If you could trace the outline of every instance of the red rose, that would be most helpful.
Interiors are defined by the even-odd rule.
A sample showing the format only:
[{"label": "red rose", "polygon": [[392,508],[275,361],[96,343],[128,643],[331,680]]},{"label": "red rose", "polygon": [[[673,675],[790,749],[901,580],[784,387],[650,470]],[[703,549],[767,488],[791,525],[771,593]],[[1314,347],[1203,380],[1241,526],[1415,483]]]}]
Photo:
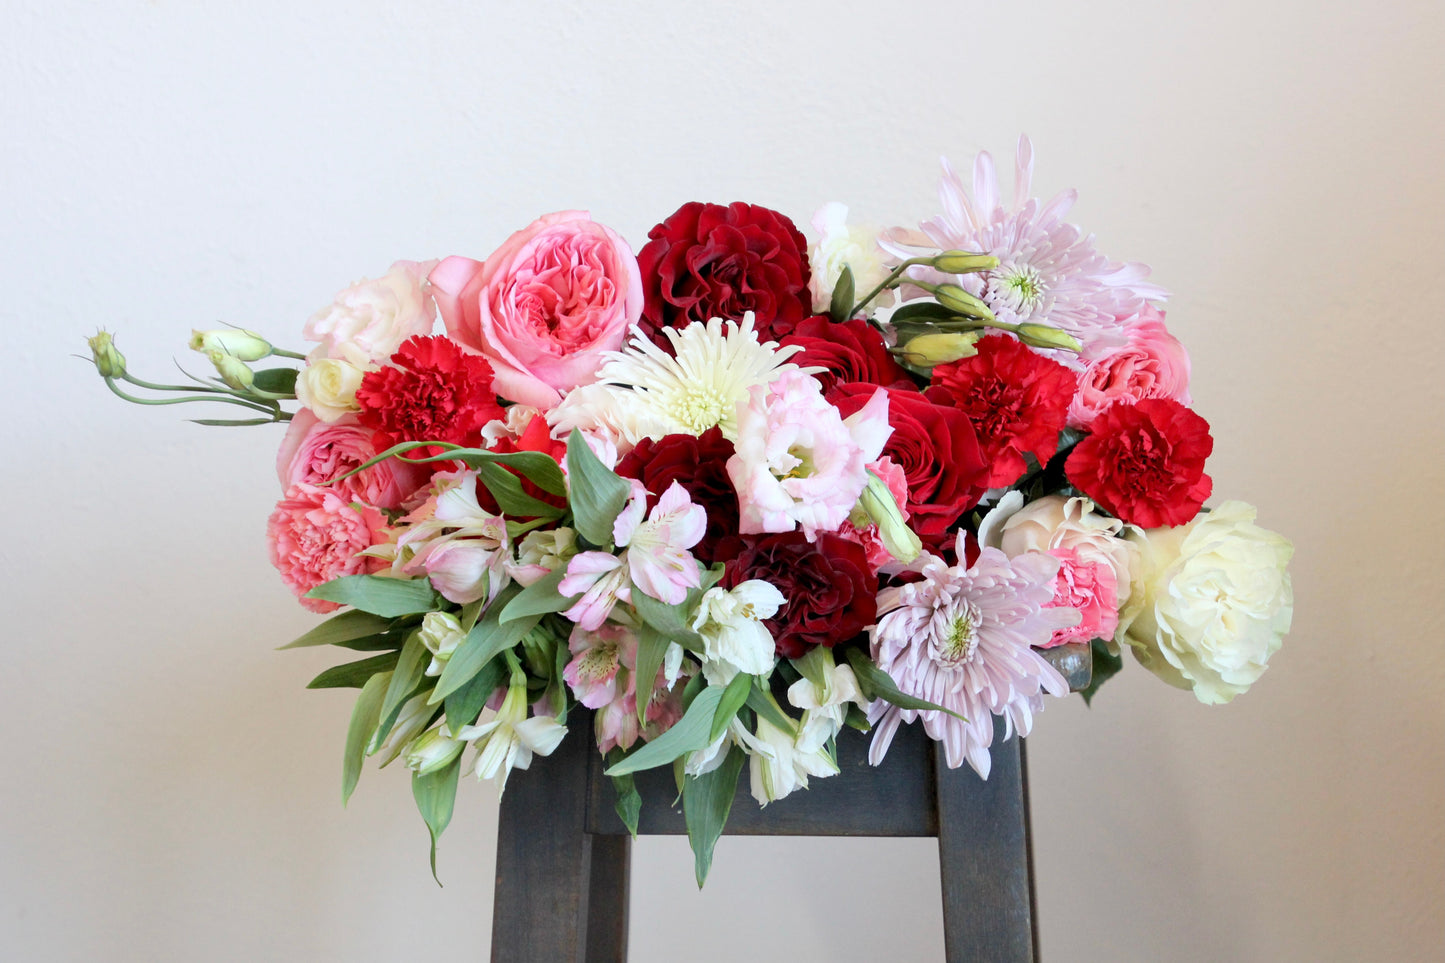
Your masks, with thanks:
[{"label": "red rose", "polygon": [[[918,392],[889,389],[889,423],[893,430],[882,452],[902,468],[908,481],[910,524],[921,536],[942,533],[979,500],[986,488],[989,466],[982,453],[968,415],[950,406],[937,404]],[[863,407],[876,389],[870,384],[845,384],[837,386],[827,397],[845,418]]]},{"label": "red rose", "polygon": [[917,390],[909,374],[894,360],[877,329],[862,319],[851,319],[843,323],[835,323],[828,317],[819,315],[808,318],[799,323],[792,333],[781,339],[781,346],[798,345],[805,349],[789,359],[801,367],[823,367],[825,371],[816,375],[826,395],[836,384],[855,382],[906,390]]},{"label": "red rose", "polygon": [[819,644],[828,647],[851,640],[876,621],[877,580],[871,575],[864,549],[858,543],[831,533],[819,533],[815,542],[810,543],[800,531],[746,539],[736,559],[728,563],[722,585],[731,588],[748,579],[762,579],[776,586],[786,599],[783,609],[765,623],[774,637],[778,655],[796,659]]},{"label": "red rose", "polygon": [[389,366],[365,374],[356,394],[361,409],[357,419],[375,433],[378,449],[409,441],[441,441],[469,447],[480,444],[480,429],[490,420],[504,417],[492,388],[493,372],[485,358],[467,352],[445,336],[419,336],[408,339],[391,357]]},{"label": "red rose", "polygon": [[1026,471],[1025,453],[1033,454],[1042,465],[1053,456],[1077,383],[1076,375],[1064,365],[1044,357],[1008,335],[992,334],[977,341],[977,355],[934,367],[928,396],[937,402],[951,404],[966,413],[972,422],[990,471],[983,484],[989,488],[1010,485]]},{"label": "red rose", "polygon": [[776,339],[791,332],[801,319],[811,314],[810,276],[805,239],[790,219],[770,209],[738,202],[727,206],[694,202],[687,204],[649,232],[649,240],[637,257],[646,297],[640,326],[656,340],[662,327],[680,327],[717,317],[740,321],[747,310],[755,313],[755,327],[762,340]]},{"label": "red rose", "polygon": [[739,524],[739,506],[737,493],[726,469],[726,462],[735,453],[734,445],[723,437],[720,429],[715,427],[696,437],[684,434],[669,435],[657,440],[644,439],[618,463],[617,471],[621,476],[639,479],[651,495],[648,502],[653,502],[676,480],[689,494],[692,502],[704,508],[707,518],[707,529],[702,539],[691,550],[693,555],[706,565],[716,561],[719,541],[725,537],[737,535]]},{"label": "red rose", "polygon": [[1077,444],[1064,465],[1069,482],[1119,519],[1146,528],[1181,525],[1193,519],[1212,490],[1212,480],[1203,470],[1213,444],[1207,421],[1189,408],[1171,399],[1145,399],[1132,404],[1117,401],[1092,421],[1090,434]]}]

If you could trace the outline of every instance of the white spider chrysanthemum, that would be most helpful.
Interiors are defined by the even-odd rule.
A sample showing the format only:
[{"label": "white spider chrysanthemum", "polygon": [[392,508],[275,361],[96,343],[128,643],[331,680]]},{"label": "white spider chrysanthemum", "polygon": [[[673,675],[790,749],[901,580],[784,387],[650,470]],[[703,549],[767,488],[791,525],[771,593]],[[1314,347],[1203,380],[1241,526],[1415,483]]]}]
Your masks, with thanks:
[{"label": "white spider chrysanthemum", "polygon": [[737,437],[737,404],[747,402],[751,387],[769,384],[782,373],[797,368],[786,360],[802,349],[796,346],[780,347],[774,342],[760,342],[749,311],[741,322],[716,318],[679,329],[663,328],[674,350],[670,356],[635,327],[624,350],[607,353],[596,383],[573,390],[547,416],[555,431],[566,432],[576,429],[605,432],[630,449],[643,439],[678,433],[699,435],[716,425],[730,441]]}]

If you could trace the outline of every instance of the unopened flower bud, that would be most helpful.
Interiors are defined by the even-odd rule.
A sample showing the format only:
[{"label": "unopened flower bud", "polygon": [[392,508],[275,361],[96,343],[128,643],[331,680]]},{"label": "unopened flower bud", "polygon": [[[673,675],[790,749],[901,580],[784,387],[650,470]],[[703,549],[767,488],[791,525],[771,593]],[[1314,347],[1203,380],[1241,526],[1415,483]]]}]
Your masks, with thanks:
[{"label": "unopened flower bud", "polygon": [[111,334],[102,329],[94,336],[87,339],[92,355],[92,359],[101,375],[108,378],[120,377],[125,374],[125,360],[122,354],[115,348]]},{"label": "unopened flower bud", "polygon": [[973,331],[969,332],[941,332],[918,335],[907,342],[899,353],[903,361],[916,367],[932,367],[975,355],[977,351],[975,344],[982,332]]},{"label": "unopened flower bud", "polygon": [[1021,323],[1017,329],[1017,334],[1024,343],[1034,347],[1067,349],[1076,352],[1081,350],[1081,344],[1071,335],[1059,328],[1033,323]]},{"label": "unopened flower bud", "polygon": [[221,352],[244,362],[253,362],[269,356],[273,351],[273,346],[258,334],[252,331],[237,329],[220,329],[202,332],[194,329],[189,345],[191,349],[208,355],[212,352]]},{"label": "unopened flower bud", "polygon": [[994,314],[983,302],[959,286],[950,284],[942,284],[933,288],[933,295],[942,306],[955,313],[988,320],[994,320]]},{"label": "unopened flower bud", "polygon": [[227,386],[237,390],[246,390],[251,386],[254,376],[253,372],[238,358],[220,351],[208,351],[207,357],[215,367],[221,379]]},{"label": "unopened flower bud", "polygon": [[999,266],[999,260],[995,256],[958,250],[950,250],[933,257],[932,266],[942,272],[955,275],[993,270]]},{"label": "unopened flower bud", "polygon": [[431,612],[426,614],[419,630],[419,638],[432,656],[432,661],[424,673],[428,676],[439,676],[450,657],[465,636],[458,619],[453,614],[442,612]]},{"label": "unopened flower bud", "polygon": [[423,732],[408,748],[405,755],[405,765],[420,775],[424,775],[444,768],[460,755],[466,744],[465,740],[454,739],[444,733],[440,727]]},{"label": "unopened flower bud", "polygon": [[922,549],[921,539],[906,524],[899,506],[885,483],[870,470],[867,483],[859,499],[859,505],[878,528],[879,536],[890,555],[902,562],[909,563],[916,559]]}]

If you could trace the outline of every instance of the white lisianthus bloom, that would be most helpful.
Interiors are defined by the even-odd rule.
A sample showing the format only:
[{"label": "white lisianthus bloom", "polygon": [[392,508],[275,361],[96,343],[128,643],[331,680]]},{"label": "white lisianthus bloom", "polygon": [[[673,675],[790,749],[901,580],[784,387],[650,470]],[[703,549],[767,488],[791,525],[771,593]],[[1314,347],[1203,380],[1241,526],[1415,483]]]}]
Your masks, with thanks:
[{"label": "white lisianthus bloom", "polygon": [[1118,641],[1129,644],[1140,662],[1167,683],[1189,689],[1205,704],[1225,704],[1248,689],[1265,671],[1268,659],[1279,649],[1292,619],[1292,584],[1286,568],[1294,549],[1285,537],[1255,525],[1256,508],[1239,501],[1229,501],[1181,526],[1130,534],[1141,550],[1130,597],[1121,615]]},{"label": "white lisianthus bloom", "polygon": [[478,741],[478,752],[471,771],[479,780],[498,779],[499,794],[503,791],[511,769],[528,769],[534,754],[545,756],[551,755],[568,731],[555,718],[547,716],[527,717],[526,686],[510,685],[502,706],[490,721],[476,725],[462,727],[457,734],[458,739],[469,742]]},{"label": "white lisianthus bloom", "polygon": [[326,423],[334,423],[344,416],[359,411],[360,406],[356,399],[356,393],[366,371],[343,360],[320,358],[311,360],[299,373],[295,387],[298,401]]},{"label": "white lisianthus bloom", "polygon": [[[820,239],[810,249],[810,287],[814,312],[828,313],[834,288],[845,266],[851,269],[855,284],[855,301],[885,281],[892,269],[885,262],[885,252],[878,246],[878,231],[847,224],[847,206],[839,202],[829,202],[816,212],[811,222]],[[871,303],[882,308],[892,303],[894,292],[886,290]]]},{"label": "white lisianthus bloom", "polygon": [[710,685],[726,685],[739,673],[766,677],[775,664],[775,640],[762,621],[775,616],[786,600],[775,586],[763,580],[746,580],[731,590],[715,587],[708,590],[699,601],[691,627],[703,638],[704,648],[701,659],[702,671]]}]

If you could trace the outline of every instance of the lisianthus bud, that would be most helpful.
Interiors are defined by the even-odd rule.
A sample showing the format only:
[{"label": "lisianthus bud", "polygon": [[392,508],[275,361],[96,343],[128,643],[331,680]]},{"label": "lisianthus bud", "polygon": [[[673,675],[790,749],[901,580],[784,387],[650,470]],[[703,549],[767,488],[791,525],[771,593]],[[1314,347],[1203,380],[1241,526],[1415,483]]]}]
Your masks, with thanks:
[{"label": "lisianthus bud", "polygon": [[92,355],[92,359],[101,375],[108,378],[120,377],[125,374],[125,360],[122,354],[115,348],[111,334],[103,329],[94,336],[87,339]]},{"label": "lisianthus bud", "polygon": [[1026,322],[1017,326],[1017,334],[1024,343],[1034,347],[1049,348],[1057,348],[1075,351],[1081,350],[1081,344],[1072,336],[1061,329],[1046,325]]},{"label": "lisianthus bud", "polygon": [[428,676],[439,676],[443,670],[444,666],[464,637],[459,620],[452,613],[438,612],[426,613],[419,631],[419,637],[432,656],[432,661],[424,673]]},{"label": "lisianthus bud", "polygon": [[999,260],[995,256],[958,250],[950,250],[942,253],[933,258],[932,265],[937,270],[951,274],[966,274],[996,269],[999,265]]},{"label": "lisianthus bud", "polygon": [[252,331],[237,329],[220,329],[202,332],[194,329],[189,345],[191,349],[208,355],[212,352],[221,352],[244,362],[253,362],[266,357],[273,352],[273,346],[258,334]]},{"label": "lisianthus bud", "polygon": [[878,532],[886,550],[895,558],[904,563],[909,563],[916,559],[922,548],[921,540],[906,524],[899,506],[885,483],[870,470],[867,483],[859,499],[859,505],[878,528]]},{"label": "lisianthus bud", "polygon": [[932,289],[934,296],[942,306],[955,313],[990,320],[994,319],[994,314],[983,302],[959,286],[950,284],[941,284]]},{"label": "lisianthus bud", "polygon": [[466,744],[465,740],[454,739],[445,734],[440,727],[423,732],[408,748],[405,755],[405,766],[421,775],[434,772],[445,767],[460,755]]},{"label": "lisianthus bud", "polygon": [[247,390],[251,385],[254,377],[253,373],[245,363],[233,356],[220,351],[206,351],[208,358],[215,367],[221,379],[227,386],[237,390]]},{"label": "lisianthus bud", "polygon": [[976,355],[975,344],[982,332],[968,332],[942,332],[919,335],[909,340],[900,352],[900,356],[905,363],[919,367],[931,367]]}]

